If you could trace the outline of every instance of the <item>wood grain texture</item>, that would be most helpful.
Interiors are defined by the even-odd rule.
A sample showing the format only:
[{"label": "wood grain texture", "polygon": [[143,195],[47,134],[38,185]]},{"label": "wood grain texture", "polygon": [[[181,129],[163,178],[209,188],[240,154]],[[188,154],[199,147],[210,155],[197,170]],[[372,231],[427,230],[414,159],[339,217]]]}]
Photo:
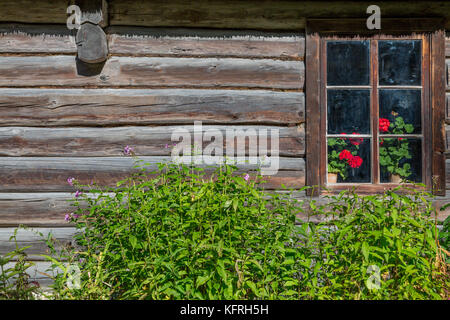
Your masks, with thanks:
[{"label": "wood grain texture", "polygon": [[20,225],[32,226],[53,227],[59,226],[67,228],[68,224],[64,219],[65,214],[74,211],[69,201],[75,197],[70,193],[0,193],[0,227],[11,226],[16,227]]},{"label": "wood grain texture", "polygon": [[305,57],[308,77],[306,79],[306,94],[306,144],[307,148],[306,153],[306,159],[308,166],[306,173],[306,182],[308,186],[315,187],[315,189],[308,189],[308,193],[314,191],[314,195],[317,196],[320,192],[319,188],[321,184],[320,169],[320,152],[321,154],[320,143],[321,138],[320,97],[320,39],[318,33],[312,34],[308,32],[306,36],[306,43],[307,49]]},{"label": "wood grain texture", "polygon": [[77,87],[94,86],[107,86],[178,87],[182,86],[211,88],[236,87],[286,89],[302,90],[304,81],[304,65],[302,61],[284,61],[264,59],[257,60],[225,58],[221,59],[213,58],[198,59],[194,58],[111,57],[106,62],[100,74],[96,76],[86,77],[78,74],[75,57],[67,56],[0,56],[0,86],[12,87],[31,86],[73,86]]},{"label": "wood grain texture", "polygon": [[176,124],[191,124],[195,121],[201,121],[205,124],[248,124],[293,125],[304,122],[304,94],[293,92],[277,92],[257,90],[208,90],[186,89],[150,90],[132,89],[0,89],[0,126],[37,126],[41,127],[68,126],[102,126]]},{"label": "wood grain texture", "polygon": [[31,23],[38,23],[49,24],[53,23],[58,24],[65,24],[68,16],[66,13],[67,8],[71,1],[65,0],[43,0],[39,1],[29,0],[2,0],[0,3],[0,21],[10,22]]},{"label": "wood grain texture", "polygon": [[[259,1],[255,0],[243,1],[200,0],[193,3],[180,0],[162,1],[109,0],[110,25],[128,25],[147,26],[229,28],[236,29],[280,29],[298,30],[305,28],[305,19],[310,17],[321,18],[337,17],[356,18],[366,18],[366,8],[374,2],[366,1],[349,1],[345,2],[327,1]],[[29,23],[53,23],[64,24],[67,18],[66,11],[67,6],[75,1],[61,0],[41,0],[37,3],[33,0],[1,0],[0,5],[0,21],[5,21]],[[450,5],[447,1],[402,1],[384,1],[379,3],[384,17],[449,17]]]},{"label": "wood grain texture", "polygon": [[[56,239],[59,248],[73,243],[73,237],[76,233],[76,229],[73,227],[65,227],[63,228],[44,228],[18,229],[16,240],[19,247],[32,246],[28,249],[24,251],[28,254],[32,255],[31,259],[36,259],[33,256],[49,253],[48,248],[44,241],[50,233],[54,239]],[[0,254],[4,254],[15,249],[15,242],[9,238],[14,234],[15,228],[0,228]]]},{"label": "wood grain texture", "polygon": [[445,70],[446,66],[445,55],[445,32],[442,30],[434,32],[431,36],[431,76],[432,90],[431,95],[432,117],[432,167],[433,189],[434,194],[442,196],[446,196],[446,171],[445,154],[446,150],[445,121],[445,87],[448,79],[445,79]]},{"label": "wood grain texture", "polygon": [[[151,156],[170,155],[172,145],[177,142],[172,141],[172,134],[181,130],[188,130],[193,137],[194,131],[193,126],[163,126],[157,127],[82,128],[75,127],[61,128],[41,128],[19,127],[8,127],[0,128],[0,156],[118,156],[123,155],[123,148],[127,145],[132,146],[138,156]],[[202,136],[206,133],[214,133],[213,130],[219,130],[223,138],[223,145],[225,153],[228,140],[226,134],[227,130],[234,132],[241,130],[249,135],[257,138],[259,132],[268,132],[268,149],[270,153],[270,132],[278,132],[279,138],[279,155],[284,156],[290,156],[303,157],[305,150],[304,131],[303,126],[287,128],[283,127],[257,126],[202,126]],[[246,139],[246,154],[258,152],[258,144],[249,144],[249,139]],[[211,143],[209,139],[202,144],[204,148]]]},{"label": "wood grain texture", "polygon": [[[88,185],[93,181],[101,185],[113,186],[119,181],[129,176],[131,172],[135,172],[133,159],[129,157],[85,157],[79,158],[73,157],[69,158],[55,157],[0,157],[0,192],[33,192],[38,187],[41,192],[74,192],[73,188],[67,184],[67,178],[74,177],[82,184]],[[274,189],[281,188],[281,183],[289,187],[300,187],[304,186],[305,163],[303,158],[289,158],[279,157],[279,172],[274,176],[264,177],[268,182],[262,186],[267,189]],[[158,157],[139,157],[145,161],[149,171],[155,170],[158,163],[170,161],[170,157]],[[257,166],[240,161],[238,174],[255,170]],[[205,170],[210,173],[213,170],[206,165]]]},{"label": "wood grain texture", "polygon": [[[369,1],[349,1],[345,2],[327,1],[228,1],[215,0],[211,1],[201,0],[194,3],[179,0],[175,1],[151,1],[115,0],[110,2],[110,25],[117,25],[189,27],[206,27],[244,29],[304,29],[306,17],[324,18],[336,17],[345,18],[367,18],[366,11],[367,7],[374,3]],[[449,17],[450,5],[447,1],[398,1],[392,2],[384,1],[379,4],[384,17],[398,18],[403,17],[424,17],[428,16],[441,17]]]},{"label": "wood grain texture", "polygon": [[[184,57],[188,56],[201,57],[234,57],[257,58],[292,59],[303,59],[305,48],[305,41],[303,33],[283,32],[268,32],[244,30],[235,31],[223,30],[163,28],[121,27],[108,27],[107,31],[109,52],[113,55],[146,56],[167,56]],[[37,25],[15,24],[0,24],[0,53],[76,53],[77,51],[73,32],[64,25]]]},{"label": "wood grain texture", "polygon": [[277,33],[269,32],[190,29],[141,28],[137,27],[112,27],[107,29],[108,35],[108,42],[110,53],[114,55],[150,55],[173,56],[194,56],[215,57],[219,56],[232,57],[281,58],[288,59],[302,59],[305,51],[305,42],[304,35],[300,33]]},{"label": "wood grain texture", "polygon": [[77,51],[74,34],[64,25],[34,25],[12,24],[0,24],[0,53],[56,53],[75,54]]}]

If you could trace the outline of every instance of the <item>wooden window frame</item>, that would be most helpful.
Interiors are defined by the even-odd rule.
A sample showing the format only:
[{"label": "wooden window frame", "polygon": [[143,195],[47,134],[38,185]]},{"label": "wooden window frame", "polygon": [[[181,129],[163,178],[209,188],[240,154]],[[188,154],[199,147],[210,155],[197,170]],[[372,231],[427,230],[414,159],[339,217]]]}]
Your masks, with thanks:
[{"label": "wooden window frame", "polygon": [[[326,71],[324,67],[325,55],[324,45],[326,40],[345,37],[349,37],[353,40],[372,39],[398,39],[402,38],[422,40],[422,89],[423,148],[424,152],[422,160],[423,176],[423,182],[428,190],[432,191],[436,195],[445,195],[446,188],[445,181],[445,94],[446,90],[445,39],[444,20],[431,18],[403,19],[382,19],[381,30],[367,30],[365,19],[312,19],[307,21],[306,30],[306,132],[306,185],[314,187],[308,193],[315,196],[325,193],[332,193],[355,187],[358,193],[374,193],[381,192],[387,188],[394,187],[398,184],[386,183],[379,184],[376,178],[375,183],[331,185],[326,186],[326,103],[326,86],[324,82]],[[378,179],[378,162],[373,162],[374,157],[378,157],[377,144],[373,139],[374,146],[372,154],[372,175],[375,171]],[[373,46],[378,43],[371,40],[371,68],[378,68],[377,61],[373,61]],[[372,139],[377,137],[377,129],[376,117],[371,119],[373,128]],[[377,98],[372,95],[371,105],[378,106]],[[371,90],[376,90],[377,83],[371,78]]]}]

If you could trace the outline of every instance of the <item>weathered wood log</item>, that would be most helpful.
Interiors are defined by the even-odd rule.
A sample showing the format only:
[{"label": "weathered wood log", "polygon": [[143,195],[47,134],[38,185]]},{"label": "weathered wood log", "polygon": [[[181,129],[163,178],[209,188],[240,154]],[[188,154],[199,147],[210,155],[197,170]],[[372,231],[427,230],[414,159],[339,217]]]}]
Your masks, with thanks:
[{"label": "weathered wood log", "polygon": [[[129,157],[83,157],[79,158],[33,157],[1,157],[0,162],[0,192],[28,192],[35,191],[37,187],[43,192],[72,192],[74,188],[67,184],[68,177],[74,177],[83,184],[87,185],[94,181],[100,185],[113,186],[119,181],[127,177],[136,170],[134,160]],[[299,188],[304,185],[305,163],[303,158],[289,158],[279,157],[279,172],[274,176],[265,177],[266,183],[262,187],[268,189],[278,189],[283,183],[286,187]],[[156,164],[169,161],[170,157],[158,157],[139,157],[145,162],[149,172],[156,170]],[[258,167],[240,160],[238,173],[250,172]],[[202,165],[207,173],[214,170],[210,166]]]},{"label": "weathered wood log", "polygon": [[82,24],[86,22],[93,24],[98,25],[102,28],[108,26],[108,5],[106,0],[75,0],[75,5],[79,6],[82,12],[81,19]]},{"label": "weathered wood log", "polygon": [[[123,147],[127,145],[132,146],[138,156],[153,156],[170,155],[173,143],[171,134],[181,129],[190,131],[193,138],[193,126],[164,126],[157,127],[82,128],[75,127],[63,128],[48,128],[12,127],[0,128],[0,156],[118,156],[123,155]],[[294,127],[286,128],[282,127],[256,126],[202,126],[202,135],[213,130],[218,130],[222,133],[224,152],[226,152],[227,142],[226,130],[242,130],[250,135],[257,134],[266,130],[268,137],[267,149],[270,154],[270,144],[271,132],[277,132],[279,136],[279,155],[284,156],[290,156],[303,157],[305,151],[303,127]],[[248,137],[245,141],[246,154],[258,152],[259,144],[250,144]],[[204,148],[212,142],[206,141],[202,143]]]},{"label": "weathered wood log", "polygon": [[[109,27],[107,31],[109,52],[114,55],[176,56],[181,57],[185,56],[202,57],[230,57],[292,59],[302,59],[305,52],[305,42],[304,35],[300,33],[248,31],[189,29],[122,27]],[[36,25],[14,24],[0,24],[0,53],[76,53],[77,50],[73,33],[64,25]]]},{"label": "weathered wood log", "polygon": [[212,58],[205,59],[185,58],[112,57],[108,59],[101,73],[94,77],[78,76],[74,57],[66,56],[27,56],[23,57],[11,56],[0,56],[0,86],[73,86],[77,87],[94,86],[105,86],[176,87],[182,86],[211,88],[234,87],[287,89],[303,89],[304,77],[304,65],[302,61],[279,61],[265,59],[255,60],[226,58],[222,59]]},{"label": "weathered wood log", "polygon": [[0,193],[0,226],[14,226],[16,227],[20,225],[33,226],[54,227],[58,226],[67,227],[69,223],[64,220],[65,214],[73,211],[73,208],[68,200],[75,198],[73,194],[69,193]]},{"label": "weathered wood log", "polygon": [[76,38],[77,50],[77,58],[86,63],[98,63],[103,62],[107,59],[108,53],[108,47],[107,42],[106,35],[102,28],[97,25],[94,25],[90,23],[83,23],[77,33]]},{"label": "weathered wood log", "polygon": [[0,126],[99,126],[177,124],[192,124],[195,120],[201,121],[205,124],[248,124],[293,125],[304,122],[304,94],[295,92],[278,92],[255,90],[208,90],[186,89],[150,90],[132,89],[0,89]]},{"label": "weathered wood log", "polygon": [[0,3],[0,21],[25,23],[60,24],[65,24],[68,16],[66,13],[67,8],[69,5],[69,1],[65,0],[38,1],[32,0],[2,0]]},{"label": "weathered wood log", "polygon": [[[244,29],[304,29],[306,18],[312,17],[319,18],[339,17],[346,18],[367,18],[366,10],[372,3],[368,1],[359,2],[353,1],[344,3],[332,1],[253,1],[229,2],[217,0],[213,1],[196,1],[195,4],[183,1],[141,1],[126,0],[124,1],[110,1],[110,25],[190,27],[206,27]],[[403,17],[444,16],[448,17],[450,12],[450,4],[444,1],[412,2],[405,1],[385,2],[379,4],[384,17],[398,18]]]},{"label": "weathered wood log", "polygon": [[[236,1],[230,2],[217,0],[211,1],[201,0],[194,3],[179,0],[165,1],[161,0],[157,1],[109,0],[110,25],[130,25],[164,27],[202,27],[213,28],[250,29],[299,30],[305,28],[305,21],[307,17],[326,18],[332,17],[367,18],[366,10],[369,5],[374,4],[369,1],[356,2],[316,1],[244,1]],[[1,0],[0,5],[0,21],[7,21],[27,23],[52,23],[65,24],[67,17],[65,11],[68,5],[75,2],[64,0],[42,0],[38,2],[31,0]],[[447,0],[440,1],[400,1],[379,3],[384,17],[422,17],[426,16],[439,17],[450,17],[450,5]],[[447,18],[447,30],[450,25]],[[24,8],[28,10],[18,10]]]},{"label": "weathered wood log", "polygon": [[0,24],[0,53],[58,53],[73,54],[77,52],[74,34],[66,26],[56,25],[33,25],[11,24]]},{"label": "weathered wood log", "polygon": [[107,31],[109,39],[108,44],[110,53],[114,55],[150,55],[171,56],[238,57],[273,58],[296,59],[303,59],[305,51],[305,42],[304,35],[299,33],[279,33],[248,31],[239,31],[192,29],[171,29],[128,27],[110,27]]},{"label": "weathered wood log", "polygon": [[[32,246],[24,252],[28,253],[26,254],[33,255],[48,254],[49,252],[48,248],[44,241],[50,233],[60,246],[65,246],[73,243],[73,237],[76,233],[76,229],[72,227],[65,227],[63,228],[46,228],[18,229],[16,240],[19,247]],[[14,241],[9,239],[14,233],[15,228],[0,228],[0,254],[4,254],[15,249],[15,245]]]}]

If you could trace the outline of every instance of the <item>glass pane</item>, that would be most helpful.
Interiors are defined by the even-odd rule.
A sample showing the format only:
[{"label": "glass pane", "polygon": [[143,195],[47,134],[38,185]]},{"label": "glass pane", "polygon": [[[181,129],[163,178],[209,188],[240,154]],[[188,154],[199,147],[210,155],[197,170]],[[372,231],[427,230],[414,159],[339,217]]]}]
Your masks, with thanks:
[{"label": "glass pane", "polygon": [[398,40],[396,41],[379,41],[379,85],[421,85],[421,40]]},{"label": "glass pane", "polygon": [[369,85],[370,77],[370,68],[369,41],[331,41],[327,43],[327,85]]},{"label": "glass pane", "polygon": [[370,153],[371,147],[370,138],[348,138],[328,138],[328,168],[327,183],[354,183],[371,182],[371,166],[370,162],[371,157]]},{"label": "glass pane", "polygon": [[422,182],[422,156],[421,139],[417,138],[380,138],[379,149],[380,173],[380,179],[382,183],[398,183],[402,180],[417,182]]},{"label": "glass pane", "polygon": [[370,90],[366,89],[360,90],[361,89],[355,90],[347,89],[345,90],[329,89],[327,93],[327,125],[329,134],[339,134],[343,133],[350,134],[354,132],[360,134],[370,134]]},{"label": "glass pane", "polygon": [[421,134],[421,90],[419,89],[406,90],[388,89],[381,89],[379,96],[380,109],[379,114],[380,121],[379,130],[380,134]]}]

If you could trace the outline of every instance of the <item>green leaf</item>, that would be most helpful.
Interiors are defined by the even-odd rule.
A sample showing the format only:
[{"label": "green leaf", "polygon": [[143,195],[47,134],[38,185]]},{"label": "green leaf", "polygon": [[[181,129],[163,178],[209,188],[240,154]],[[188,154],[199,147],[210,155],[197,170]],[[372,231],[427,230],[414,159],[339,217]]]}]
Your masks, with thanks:
[{"label": "green leaf", "polygon": [[365,260],[368,261],[369,261],[369,244],[368,246],[367,242],[363,242],[362,246],[361,247],[362,252]]}]

